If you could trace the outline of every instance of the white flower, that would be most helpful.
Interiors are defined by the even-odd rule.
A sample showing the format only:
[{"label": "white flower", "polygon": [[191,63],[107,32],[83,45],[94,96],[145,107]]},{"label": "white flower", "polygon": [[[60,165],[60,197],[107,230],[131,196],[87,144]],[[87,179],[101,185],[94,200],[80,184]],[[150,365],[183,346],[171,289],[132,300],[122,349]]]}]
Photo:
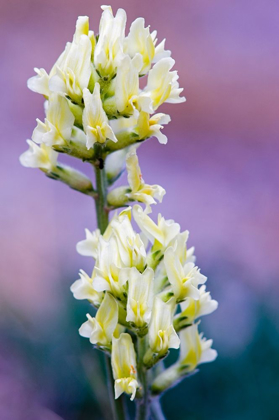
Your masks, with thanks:
[{"label": "white flower", "polygon": [[93,147],[94,143],[104,143],[108,139],[112,140],[113,142],[117,142],[117,139],[114,134],[112,129],[109,124],[107,116],[103,108],[101,99],[100,94],[100,87],[99,83],[95,83],[93,94],[92,95],[88,89],[84,89],[83,94],[84,102],[85,106],[83,114],[83,124],[87,139],[87,148],[89,149]]},{"label": "white flower", "polygon": [[76,246],[76,249],[79,254],[83,256],[87,256],[92,257],[95,259],[97,258],[97,252],[100,236],[100,230],[98,229],[92,232],[91,232],[87,229],[85,229],[86,237],[86,239],[78,242]]},{"label": "white flower", "polygon": [[[137,104],[138,97],[139,93],[139,79],[138,74],[140,69],[142,65],[142,59],[140,54],[136,54],[132,60],[128,55],[127,55],[122,59],[117,69],[117,74],[115,80],[115,100],[117,109],[119,113],[126,115],[132,115]],[[142,101],[142,107],[147,103],[147,111],[149,111],[150,107],[148,104],[152,101]]]},{"label": "white flower", "polygon": [[192,324],[194,320],[202,316],[207,315],[211,313],[216,310],[218,306],[218,302],[211,298],[210,292],[206,292],[206,286],[204,285],[199,288],[199,299],[195,300],[189,296],[184,302],[181,302],[181,313],[177,315],[177,319],[183,319],[186,324]]},{"label": "white flower", "polygon": [[175,302],[173,298],[166,303],[162,301],[159,297],[155,297],[153,305],[152,314],[148,333],[149,341],[149,345],[152,351],[161,355],[166,354],[169,348],[179,348],[180,340],[174,329],[172,319],[173,321],[173,315]]},{"label": "white flower", "polygon": [[79,332],[82,337],[89,338],[92,344],[96,344],[100,346],[110,347],[112,340],[113,334],[116,328],[118,320],[118,306],[116,301],[113,296],[108,293],[106,293],[104,298],[96,314],[96,317],[94,318],[87,314],[88,321],[87,321],[80,327]]},{"label": "white flower", "polygon": [[112,348],[111,365],[112,363],[113,376],[115,380],[115,397],[116,399],[124,392],[131,395],[131,401],[135,398],[136,391],[139,386],[137,379],[136,362],[136,356],[134,346],[130,335],[126,333],[122,333],[118,339],[113,337],[112,342]]},{"label": "white flower", "polygon": [[39,146],[31,140],[27,140],[27,144],[29,145],[29,149],[23,153],[20,157],[20,162],[23,166],[33,168],[39,168],[43,170],[50,171],[56,166],[57,161],[58,153],[54,151],[51,147],[42,144]]},{"label": "white flower", "polygon": [[207,340],[201,336],[203,335],[198,333],[198,324],[191,325],[193,326],[188,327],[180,332],[180,343],[181,341],[180,351],[179,364],[185,371],[190,372],[194,370],[199,364],[214,361],[217,356],[217,351],[211,348],[213,340]]},{"label": "white flower", "polygon": [[149,323],[150,320],[153,302],[153,285],[154,273],[152,269],[148,268],[141,274],[134,266],[130,271],[128,285],[129,285],[128,290],[127,313],[126,321],[133,323],[136,327],[140,328]]},{"label": "white flower", "polygon": [[35,66],[34,71],[38,74],[28,79],[27,85],[29,89],[33,91],[43,95],[47,97],[49,96],[49,76],[45,69],[41,68],[36,68]]},{"label": "white flower", "polygon": [[29,89],[35,92],[42,94],[47,97],[50,95],[51,91],[69,95],[73,99],[79,101],[82,95],[82,89],[88,86],[91,73],[91,65],[90,60],[93,38],[95,39],[92,31],[89,31],[89,21],[87,16],[82,16],[77,19],[76,28],[72,43],[67,43],[65,49],[52,68],[49,74],[42,68],[36,68],[34,69],[37,75],[30,78],[27,83]]},{"label": "white flower", "polygon": [[79,277],[80,275],[80,279],[76,280],[72,285],[70,289],[74,296],[76,300],[83,300],[85,299],[90,301],[94,306],[98,307],[102,301],[103,295],[103,293],[97,292],[92,285],[93,281],[83,270],[80,270]]},{"label": "white flower", "polygon": [[183,89],[179,87],[178,81],[178,76],[176,71],[170,71],[173,66],[175,62],[172,58],[168,57],[162,59],[158,61],[150,71],[148,75],[148,80],[147,85],[143,92],[140,96],[152,98],[153,112],[164,102],[175,103],[180,103],[185,101],[185,98],[179,96]]},{"label": "white flower", "polygon": [[161,186],[157,185],[150,185],[145,183],[142,177],[141,171],[139,165],[137,154],[135,149],[133,149],[127,154],[126,163],[127,170],[128,176],[128,181],[132,192],[127,193],[126,195],[129,199],[145,203],[147,207],[147,211],[150,212],[151,211],[150,204],[156,204],[155,198],[161,203],[166,192]]},{"label": "white flower", "polygon": [[94,64],[97,70],[102,77],[111,78],[115,73],[118,65],[123,55],[123,41],[125,36],[126,12],[122,9],[118,9],[115,17],[114,17],[110,6],[102,6],[103,12],[100,22],[98,43],[97,41],[94,53]]},{"label": "white flower", "polygon": [[167,274],[170,283],[173,291],[174,295],[178,301],[182,301],[187,297],[191,297],[196,300],[198,300],[200,295],[197,288],[199,284],[205,283],[207,279],[204,275],[201,274],[198,268],[192,262],[186,263],[183,267],[178,257],[174,251],[173,247],[169,247],[165,252],[164,257],[164,261]]},{"label": "white flower", "polygon": [[119,253],[117,242],[115,237],[111,237],[109,241],[105,241],[101,236],[100,239],[97,258],[92,277],[93,279],[93,286],[95,290],[99,292],[106,291],[110,291],[113,295],[121,300],[125,299],[126,290],[125,286],[127,282],[128,278],[127,272],[128,268],[122,268],[123,266]]},{"label": "white flower", "polygon": [[121,265],[125,267],[135,267],[139,270],[142,271],[145,265],[146,255],[145,247],[139,234],[136,233],[133,228],[130,219],[130,214],[131,210],[129,209],[125,212],[121,212],[119,216],[114,218],[110,223],[111,231],[111,237],[115,239],[117,244],[117,248],[121,262]]},{"label": "white flower", "polygon": [[37,118],[37,126],[34,130],[32,136],[32,140],[37,143],[44,143],[49,146],[56,145],[62,145],[66,143],[71,137],[74,121],[74,117],[70,110],[67,99],[61,96],[56,94],[52,94],[49,99],[45,121],[44,123]]},{"label": "white flower", "polygon": [[145,75],[149,71],[152,62],[158,61],[158,56],[161,58],[166,57],[170,55],[170,51],[164,51],[164,40],[155,49],[156,41],[157,43],[156,34],[155,30],[151,35],[148,27],[144,27],[146,21],[142,18],[138,18],[132,22],[129,33],[124,42],[124,51],[133,57],[138,53],[140,53],[142,57],[142,66],[139,71],[140,75]]},{"label": "white flower", "polygon": [[50,76],[49,83],[49,90],[63,95],[67,95],[75,102],[81,104],[83,89],[87,89],[92,72],[91,54],[92,52],[92,35],[88,31],[89,27],[88,22],[88,17],[79,17],[76,27],[76,32],[73,39],[73,42],[67,44],[63,55],[55,65]]},{"label": "white flower", "polygon": [[153,244],[152,251],[160,250],[164,250],[168,247],[170,243],[178,234],[180,230],[180,226],[172,220],[165,220],[159,213],[157,225],[144,211],[141,206],[135,205],[133,208],[133,215],[135,220],[139,227],[142,231]]},{"label": "white flower", "polygon": [[141,111],[139,116],[136,129],[139,135],[139,139],[143,139],[152,137],[156,137],[161,144],[167,144],[167,137],[160,131],[164,125],[168,124],[171,120],[169,115],[161,113],[156,114],[150,117],[148,113]]}]

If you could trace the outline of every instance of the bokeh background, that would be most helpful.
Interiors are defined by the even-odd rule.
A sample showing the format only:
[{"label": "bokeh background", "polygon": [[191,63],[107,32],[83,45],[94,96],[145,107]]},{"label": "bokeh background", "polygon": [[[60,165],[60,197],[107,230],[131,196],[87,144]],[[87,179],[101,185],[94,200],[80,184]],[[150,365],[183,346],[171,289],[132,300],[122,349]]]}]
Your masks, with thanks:
[{"label": "bokeh background", "polygon": [[[141,15],[158,33],[159,39],[167,38],[166,47],[172,50],[187,99],[185,104],[163,107],[163,111],[171,114],[172,122],[165,129],[170,142],[163,147],[154,139],[141,146],[139,151],[145,181],[163,185],[167,191],[163,204],[156,207],[167,217],[176,219],[184,229],[190,229],[190,244],[195,245],[198,265],[209,278],[208,287],[220,304],[218,311],[201,322],[207,338],[213,338],[219,356],[215,363],[201,366],[200,373],[165,395],[162,401],[167,419],[188,420],[278,420],[279,376],[279,305],[279,225],[278,135],[279,63],[278,45],[279,27],[279,2],[275,0],[167,0],[111,1],[113,8],[124,7],[128,14],[128,23]],[[44,67],[48,71],[73,34],[77,15],[89,15],[92,28],[97,29],[102,2],[93,0],[0,0],[1,39],[1,149],[0,160],[1,206],[0,223],[1,234],[0,261],[0,418],[4,420],[73,420],[110,419],[100,356],[77,332],[89,306],[72,298],[69,287],[77,277],[78,268],[91,271],[91,261],[76,254],[75,243],[84,237],[84,228],[95,229],[94,205],[89,199],[47,178],[38,171],[21,167],[17,158],[26,148],[25,138],[30,138],[37,117],[43,119],[43,101],[41,96],[27,90],[26,81],[33,73],[33,67]]]}]

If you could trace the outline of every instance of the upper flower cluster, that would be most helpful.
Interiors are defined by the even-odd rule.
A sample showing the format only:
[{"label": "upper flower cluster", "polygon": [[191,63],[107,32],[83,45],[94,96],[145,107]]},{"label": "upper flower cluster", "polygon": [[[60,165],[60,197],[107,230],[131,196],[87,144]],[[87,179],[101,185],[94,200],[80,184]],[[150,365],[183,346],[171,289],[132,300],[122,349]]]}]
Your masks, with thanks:
[{"label": "upper flower cluster", "polygon": [[[111,6],[102,6],[103,11],[97,36],[89,27],[89,17],[83,16],[78,18],[72,42],[67,43],[65,49],[48,74],[43,68],[35,68],[36,75],[28,80],[28,86],[32,91],[42,94],[46,99],[46,117],[44,121],[37,120],[37,125],[31,138],[35,143],[47,145],[71,154],[71,146],[74,145],[82,150],[83,145],[89,150],[97,143],[105,145],[107,150],[119,149],[133,143],[155,136],[162,143],[166,143],[167,139],[160,131],[170,120],[170,116],[160,113],[155,113],[163,102],[176,103],[186,101],[180,95],[183,89],[179,88],[177,72],[172,70],[175,62],[170,56],[171,52],[165,49],[165,39],[158,44],[156,30],[151,33],[143,18],[138,18],[132,23],[128,35],[125,34],[126,20],[126,12],[120,8],[114,17]],[[146,86],[140,89],[140,79],[146,75]]]}]

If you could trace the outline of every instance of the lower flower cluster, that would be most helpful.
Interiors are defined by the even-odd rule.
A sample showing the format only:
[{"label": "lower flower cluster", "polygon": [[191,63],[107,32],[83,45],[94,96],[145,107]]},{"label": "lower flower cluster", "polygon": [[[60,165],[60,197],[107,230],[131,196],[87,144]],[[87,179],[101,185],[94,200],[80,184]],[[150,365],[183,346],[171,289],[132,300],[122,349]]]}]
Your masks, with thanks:
[{"label": "lower flower cluster", "polygon": [[89,339],[91,343],[111,356],[112,369],[115,382],[115,399],[124,392],[131,395],[131,400],[141,396],[142,386],[138,366],[146,370],[151,369],[167,355],[170,349],[180,349],[179,357],[176,363],[158,375],[154,374],[149,389],[155,394],[161,393],[187,375],[195,371],[199,364],[212,361],[216,358],[217,352],[211,348],[212,340],[206,340],[198,331],[197,319],[214,311],[218,304],[211,297],[205,286],[206,278],[195,264],[194,248],[187,248],[188,231],[181,232],[180,225],[159,215],[156,222],[148,214],[148,205],[145,210],[138,204],[114,215],[103,235],[97,230],[93,232],[86,230],[86,239],[77,244],[77,251],[82,255],[92,257],[95,263],[91,277],[81,270],[80,278],[70,287],[75,299],[87,299],[97,310],[95,317],[87,313],[87,320],[79,329],[80,335]]}]

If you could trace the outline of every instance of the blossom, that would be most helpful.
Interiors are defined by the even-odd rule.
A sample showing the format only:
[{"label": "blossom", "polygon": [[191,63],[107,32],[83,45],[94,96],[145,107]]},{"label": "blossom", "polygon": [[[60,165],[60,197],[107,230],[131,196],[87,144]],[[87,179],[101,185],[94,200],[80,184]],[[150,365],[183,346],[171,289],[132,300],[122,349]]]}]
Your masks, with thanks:
[{"label": "blossom", "polygon": [[155,297],[153,306],[151,319],[149,327],[148,335],[149,339],[149,345],[152,351],[161,355],[166,354],[169,348],[179,348],[180,341],[174,329],[172,321],[175,301],[174,303],[173,297],[166,303],[162,301],[159,297]]},{"label": "blossom", "polygon": [[91,343],[106,347],[110,347],[112,340],[113,334],[116,328],[118,320],[118,306],[116,301],[113,296],[108,293],[106,293],[104,298],[96,314],[95,318],[91,317],[88,313],[87,316],[88,320],[80,327],[79,332],[82,337],[89,338]]},{"label": "blossom", "polygon": [[169,247],[166,251],[164,255],[164,261],[167,274],[170,283],[173,291],[174,295],[178,301],[182,301],[187,297],[191,297],[196,300],[198,300],[200,295],[197,286],[206,282],[207,278],[201,274],[198,268],[192,262],[186,263],[183,267],[178,257],[174,251],[173,247]]},{"label": "blossom", "polygon": [[175,62],[172,58],[166,57],[159,60],[149,72],[148,77],[147,85],[143,92],[140,96],[152,98],[152,104],[154,112],[163,102],[176,103],[180,103],[185,101],[185,98],[179,96],[183,89],[179,87],[178,81],[178,76],[176,71],[170,71],[173,66]]},{"label": "blossom", "polygon": [[[117,69],[117,74],[115,80],[115,99],[117,111],[122,114],[127,115],[132,115],[137,104],[138,97],[139,93],[139,79],[138,74],[140,69],[142,65],[142,59],[140,54],[136,54],[132,60],[128,55],[124,56],[119,65]],[[142,101],[143,107],[147,102],[147,111],[149,111],[150,107],[149,105],[151,101]]]},{"label": "blossom", "polygon": [[128,283],[129,287],[128,288],[127,313],[127,322],[133,323],[136,327],[140,328],[149,323],[151,315],[153,300],[153,285],[154,273],[152,269],[148,268],[141,274],[134,266],[130,271]]},{"label": "blossom", "polygon": [[[161,144],[167,144],[167,138],[161,131],[164,125],[168,124],[170,121],[170,116],[166,114],[160,113],[150,116],[151,115],[147,112],[135,110],[133,114],[130,118],[121,117],[115,120],[111,120],[111,125],[115,134],[118,138],[126,134],[126,136],[134,138],[138,138],[138,140],[144,140],[152,137],[156,137]],[[142,106],[142,98],[143,97],[139,96],[138,101],[139,106]]]},{"label": "blossom", "polygon": [[97,252],[100,236],[101,234],[99,229],[94,230],[96,231],[91,232],[87,229],[85,229],[86,237],[86,239],[78,242],[76,246],[77,251],[80,255],[85,256],[93,257],[95,260],[97,257]]},{"label": "blossom", "polygon": [[84,270],[80,270],[79,277],[80,275],[80,279],[76,280],[72,285],[70,289],[74,296],[76,300],[83,300],[85,299],[90,301],[93,305],[97,307],[101,304],[103,297],[103,293],[96,291],[93,286],[93,282],[92,278],[88,276]]},{"label": "blossom", "polygon": [[74,122],[74,117],[70,110],[67,99],[57,94],[52,94],[49,99],[49,103],[48,103],[45,121],[44,123],[37,118],[37,126],[34,130],[32,136],[32,140],[37,143],[44,143],[49,146],[66,144],[67,140],[70,140]]},{"label": "blossom", "polygon": [[94,65],[101,76],[105,78],[111,78],[115,73],[117,67],[123,55],[123,42],[125,35],[126,13],[123,9],[119,9],[114,17],[110,6],[102,6],[103,12],[100,22],[98,43],[97,41],[94,53]]},{"label": "blossom", "polygon": [[43,95],[47,97],[49,96],[49,76],[45,69],[43,68],[39,68],[35,67],[34,70],[37,75],[32,77],[28,79],[27,85],[29,89],[33,91]]},{"label": "blossom", "polygon": [[135,398],[136,391],[139,386],[137,378],[136,356],[134,346],[130,335],[126,333],[122,333],[118,339],[113,337],[112,342],[112,354],[111,359],[113,374],[115,381],[115,397],[116,399],[124,392],[131,395],[131,401]]},{"label": "blossom", "polygon": [[207,340],[201,336],[203,335],[198,333],[198,323],[186,328],[180,332],[180,351],[179,362],[180,368],[184,371],[191,372],[200,364],[213,361],[217,358],[217,351],[211,348],[213,341],[211,340]]},{"label": "blossom", "polygon": [[83,22],[81,17],[77,22],[76,32],[72,43],[67,43],[63,56],[55,65],[53,72],[54,73],[49,80],[49,87],[50,91],[60,93],[60,94],[69,96],[74,102],[81,104],[83,90],[88,87],[92,71],[91,55],[92,51],[92,39],[88,32],[88,19],[86,16]]},{"label": "blossom", "polygon": [[93,284],[94,289],[99,292],[105,291],[109,291],[116,297],[121,300],[125,299],[126,291],[126,284],[128,279],[127,274],[127,270],[122,265],[118,249],[117,243],[115,237],[110,238],[110,241],[105,241],[101,236],[100,239],[96,263],[92,274]]},{"label": "blossom", "polygon": [[142,231],[153,244],[153,251],[161,250],[162,251],[166,249],[169,245],[172,240],[177,236],[180,230],[180,226],[172,220],[166,220],[159,213],[157,225],[144,211],[141,206],[135,205],[133,208],[133,215],[135,220],[139,227]]},{"label": "blossom", "polygon": [[157,185],[150,185],[145,183],[142,177],[141,171],[139,165],[136,150],[132,149],[127,155],[126,160],[126,164],[128,176],[128,180],[131,191],[125,195],[129,198],[129,199],[145,203],[147,207],[147,211],[150,212],[151,211],[150,204],[156,204],[155,198],[161,203],[166,192],[161,186]]},{"label": "blossom", "polygon": [[20,157],[20,162],[23,166],[28,167],[35,168],[39,168],[45,171],[51,171],[56,165],[58,154],[50,147],[44,144],[38,145],[31,140],[27,140],[27,144],[29,145],[29,149],[23,153]]},{"label": "blossom", "polygon": [[132,22],[129,33],[124,42],[124,51],[132,57],[139,53],[140,53],[142,57],[142,65],[139,71],[140,75],[145,75],[149,71],[152,62],[156,62],[160,58],[166,57],[170,55],[170,51],[164,51],[164,40],[156,47],[155,46],[157,42],[156,35],[156,30],[151,35],[150,32],[149,27],[145,27],[145,20],[142,18],[138,18]]},{"label": "blossom", "polygon": [[87,148],[90,149],[96,142],[100,143],[104,143],[108,139],[112,140],[113,142],[117,142],[117,139],[114,134],[112,129],[109,124],[107,116],[103,109],[100,94],[100,87],[99,83],[95,83],[93,94],[92,95],[88,89],[84,89],[83,94],[84,102],[85,106],[83,114],[83,124],[87,139]]},{"label": "blossom", "polygon": [[142,271],[145,265],[146,256],[146,252],[145,247],[140,235],[135,232],[133,228],[131,223],[130,216],[131,210],[129,209],[124,212],[121,212],[119,216],[114,218],[110,223],[111,233],[111,237],[115,239],[119,256],[122,266],[127,267],[135,267],[139,270]]},{"label": "blossom", "polygon": [[139,116],[136,129],[139,135],[139,139],[143,139],[152,137],[156,137],[161,144],[167,144],[167,137],[160,131],[164,125],[168,124],[171,120],[169,115],[161,113],[156,114],[150,117],[149,113],[141,111]]},{"label": "blossom", "polygon": [[189,296],[186,300],[180,303],[182,312],[178,315],[178,319],[184,319],[187,324],[191,324],[196,319],[202,316],[207,315],[211,313],[216,310],[218,306],[218,302],[211,298],[210,292],[206,292],[206,286],[204,285],[199,288],[199,299],[195,300]]},{"label": "blossom", "polygon": [[47,97],[53,92],[57,92],[63,95],[67,94],[74,100],[79,102],[82,96],[82,89],[88,86],[89,80],[91,75],[92,67],[90,60],[92,48],[95,42],[94,34],[89,29],[89,20],[87,16],[80,16],[77,20],[75,32],[72,43],[68,42],[64,50],[52,68],[49,74],[42,68],[34,68],[37,75],[30,78],[27,83],[29,89],[35,92],[42,94]]}]

